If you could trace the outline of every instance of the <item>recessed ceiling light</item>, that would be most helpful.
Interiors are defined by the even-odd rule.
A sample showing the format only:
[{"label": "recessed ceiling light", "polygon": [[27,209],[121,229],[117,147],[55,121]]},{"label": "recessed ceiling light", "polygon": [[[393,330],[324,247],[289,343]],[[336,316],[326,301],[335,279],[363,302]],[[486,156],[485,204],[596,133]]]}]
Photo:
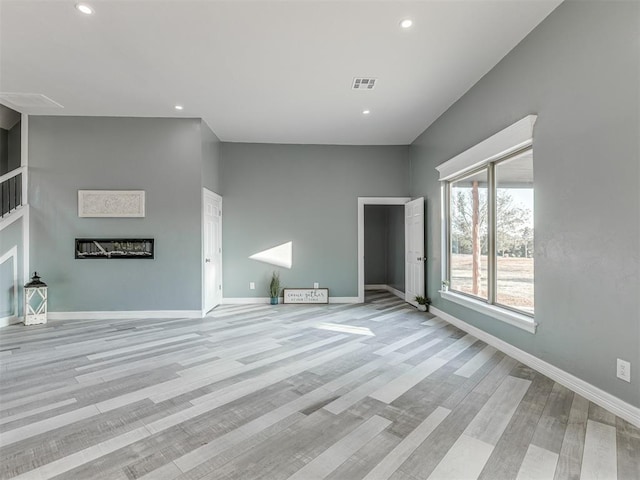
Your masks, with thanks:
[{"label": "recessed ceiling light", "polygon": [[88,15],[94,14],[94,10],[88,5],[83,3],[77,3],[74,7],[82,13]]},{"label": "recessed ceiling light", "polygon": [[364,115],[368,115],[372,112],[368,109],[366,109],[362,111],[362,114]]},{"label": "recessed ceiling light", "polygon": [[183,110],[184,107],[181,105],[175,105],[174,109],[175,108],[177,110]]},{"label": "recessed ceiling light", "polygon": [[405,19],[400,22],[400,26],[405,29],[409,28],[411,27],[413,23],[411,19]]}]

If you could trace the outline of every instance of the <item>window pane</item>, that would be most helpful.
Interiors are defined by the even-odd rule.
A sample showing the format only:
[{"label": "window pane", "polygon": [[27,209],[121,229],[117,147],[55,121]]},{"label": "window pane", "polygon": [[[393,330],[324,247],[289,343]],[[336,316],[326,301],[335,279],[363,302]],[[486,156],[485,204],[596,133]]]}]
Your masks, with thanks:
[{"label": "window pane", "polygon": [[534,225],[533,221],[534,215],[533,169],[532,152],[528,151],[520,155],[495,165],[496,191],[496,274],[497,280],[496,303],[534,314]]},{"label": "window pane", "polygon": [[478,173],[451,183],[450,197],[451,227],[451,250],[450,254],[451,276],[451,289],[486,299],[488,294],[487,267],[488,263],[487,226],[488,217],[487,198],[487,169]]}]

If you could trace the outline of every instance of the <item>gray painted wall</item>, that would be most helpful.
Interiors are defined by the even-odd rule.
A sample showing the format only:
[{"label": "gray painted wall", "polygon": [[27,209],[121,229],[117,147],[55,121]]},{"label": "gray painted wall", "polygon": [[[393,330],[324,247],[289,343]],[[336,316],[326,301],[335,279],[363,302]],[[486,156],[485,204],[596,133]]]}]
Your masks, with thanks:
[{"label": "gray painted wall", "polygon": [[[330,289],[331,296],[357,297],[357,196],[404,196],[408,190],[408,146],[374,147],[342,146],[242,144],[222,142],[221,147],[221,187],[224,200],[223,229],[224,297],[267,297],[267,282],[272,266],[248,259],[250,255],[293,240],[293,269],[280,269],[283,285],[291,287],[310,287],[315,281]],[[249,290],[249,284],[256,281],[256,290]]]},{"label": "gray painted wall", "polygon": [[[49,286],[49,311],[194,310],[201,308],[201,216],[202,152],[201,121],[193,119],[153,119],[77,117],[30,117],[29,145],[31,226],[31,268],[39,271]],[[141,189],[146,191],[146,218],[79,218],[77,214],[77,193],[78,189]],[[156,242],[156,259],[150,260],[74,260],[74,241],[75,237],[154,237]]]},{"label": "gray painted wall", "polygon": [[402,292],[405,292],[405,236],[404,213],[404,206],[386,205],[388,217],[387,240],[388,244],[387,265],[387,285]]},{"label": "gray painted wall", "polygon": [[21,122],[19,122],[11,128],[8,132],[8,170],[10,171],[15,169],[21,166]]},{"label": "gray painted wall", "polygon": [[201,121],[202,162],[202,186],[216,193],[219,193],[219,174],[220,152],[220,141],[218,138],[204,121]]},{"label": "gray painted wall", "polygon": [[[14,282],[13,279],[13,273],[14,259],[12,258],[0,263],[0,319],[12,316],[16,316],[18,312],[16,312],[17,302],[14,302],[13,287]],[[17,259],[14,260],[17,264]]]},{"label": "gray painted wall", "polygon": [[388,214],[385,205],[365,205],[364,210],[364,265],[365,285],[371,285],[376,284],[387,285],[388,226]]},{"label": "gray painted wall", "polygon": [[20,167],[21,163],[21,122],[17,122],[12,128],[8,130],[0,128],[0,175],[3,175],[16,168]]},{"label": "gray painted wall", "polygon": [[405,273],[404,214],[404,207],[391,205],[365,205],[365,284],[371,285],[376,284],[387,285],[403,292],[405,287]]},{"label": "gray painted wall", "polygon": [[12,290],[13,286],[13,261],[17,262],[18,276],[18,315],[22,315],[23,289],[20,287],[26,283],[23,272],[23,234],[22,230],[23,226],[23,218],[15,221],[0,232],[0,257],[16,246],[17,248],[17,257],[13,260],[8,260],[0,265],[0,318],[7,316],[7,311],[12,310],[13,294]]},{"label": "gray painted wall", "polygon": [[9,131],[0,127],[0,176],[6,174],[9,170],[8,164],[9,166],[8,141],[8,135]]},{"label": "gray painted wall", "polygon": [[[410,193],[427,197],[428,292],[437,307],[512,344],[636,406],[640,406],[640,311],[639,296],[640,213],[639,90],[640,2],[579,2],[567,1],[560,6],[488,74],[420,136],[411,147],[412,183]],[[443,300],[436,294],[440,281],[440,187],[434,167],[532,112],[539,115],[534,131],[535,239],[535,288],[537,333],[533,335]],[[615,379],[617,357],[631,361],[632,384]]]}]

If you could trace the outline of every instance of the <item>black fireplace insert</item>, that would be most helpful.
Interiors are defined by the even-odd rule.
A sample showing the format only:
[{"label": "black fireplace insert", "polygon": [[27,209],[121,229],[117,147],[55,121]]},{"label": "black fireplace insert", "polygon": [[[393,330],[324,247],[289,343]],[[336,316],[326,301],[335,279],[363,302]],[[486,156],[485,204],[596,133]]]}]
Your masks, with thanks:
[{"label": "black fireplace insert", "polygon": [[154,259],[154,239],[115,239],[93,238],[77,238],[75,241],[75,259]]}]

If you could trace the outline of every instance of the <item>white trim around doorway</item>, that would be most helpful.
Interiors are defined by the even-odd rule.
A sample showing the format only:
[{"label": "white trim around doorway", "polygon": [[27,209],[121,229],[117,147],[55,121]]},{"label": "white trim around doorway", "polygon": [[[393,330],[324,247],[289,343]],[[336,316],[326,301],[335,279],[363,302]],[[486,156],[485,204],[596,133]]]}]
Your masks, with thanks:
[{"label": "white trim around doorway", "polygon": [[411,197],[358,197],[358,303],[364,303],[365,296],[364,269],[364,209],[365,205],[403,205],[410,201]]}]

